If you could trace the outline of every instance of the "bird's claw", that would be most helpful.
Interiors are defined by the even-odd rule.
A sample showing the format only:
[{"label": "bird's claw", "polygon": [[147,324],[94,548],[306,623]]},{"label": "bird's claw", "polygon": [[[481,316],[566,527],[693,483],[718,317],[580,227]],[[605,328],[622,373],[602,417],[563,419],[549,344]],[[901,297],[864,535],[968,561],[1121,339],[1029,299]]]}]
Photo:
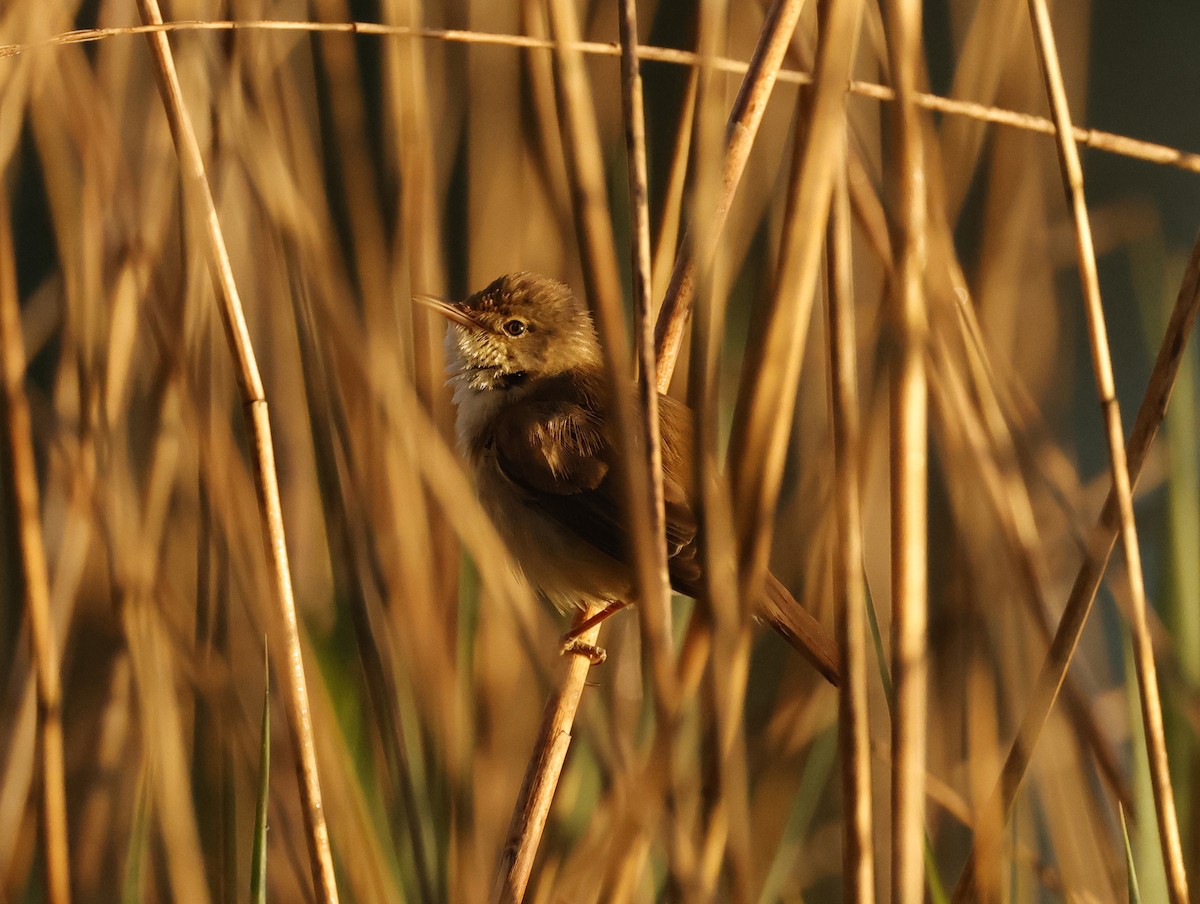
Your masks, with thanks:
[{"label": "bird's claw", "polygon": [[604,648],[583,641],[577,638],[568,635],[563,638],[560,650],[561,655],[578,655],[585,656],[592,666],[597,666],[606,661],[607,653]]}]

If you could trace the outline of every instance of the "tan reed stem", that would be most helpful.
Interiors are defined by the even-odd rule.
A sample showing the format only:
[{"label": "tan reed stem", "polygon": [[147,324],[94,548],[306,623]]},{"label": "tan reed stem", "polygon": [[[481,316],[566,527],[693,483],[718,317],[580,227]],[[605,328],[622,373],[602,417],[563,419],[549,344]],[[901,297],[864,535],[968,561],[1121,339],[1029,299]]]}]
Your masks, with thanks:
[{"label": "tan reed stem", "polygon": [[[646,441],[644,455],[649,470],[651,531],[656,579],[648,589],[654,589],[652,596],[639,598],[643,619],[654,618],[659,624],[657,634],[648,634],[645,640],[665,642],[666,647],[651,648],[657,683],[663,679],[659,672],[665,666],[670,668],[671,593],[665,532],[665,505],[662,475],[662,442],[659,419],[659,400],[655,379],[657,371],[651,291],[651,248],[648,176],[642,82],[637,55],[638,44],[635,0],[621,0],[619,22],[622,45],[622,94],[628,164],[630,206],[633,216],[631,247],[634,312],[637,324],[638,392],[641,403],[642,428]],[[670,719],[674,715],[663,711],[659,714]]]},{"label": "tan reed stem", "polygon": [[898,904],[915,904],[924,900],[923,857],[927,739],[927,411],[928,402],[925,351],[928,330],[923,282],[926,253],[926,190],[921,128],[915,96],[921,61],[921,5],[919,0],[890,0],[886,7],[888,23],[888,55],[898,101],[894,113],[899,210],[892,234],[898,262],[891,297],[897,348],[891,367],[891,420],[892,572],[893,614],[891,630],[895,706],[892,727],[892,900]]},{"label": "tan reed stem", "polygon": [[[1073,139],[1070,112],[1048,9],[1044,0],[1028,0],[1036,43],[1057,130],[1060,166],[1075,222],[1076,248],[1086,308],[1091,356],[1105,427],[1113,486],[1101,521],[1114,517],[1118,524],[1130,584],[1134,657],[1155,809],[1169,893],[1173,904],[1188,901],[1187,884],[1167,757],[1155,663],[1146,620],[1146,599],[1132,500],[1132,475],[1124,441],[1108,342],[1078,149]],[[988,807],[998,809],[1002,820],[1006,818],[1045,720],[1056,697],[1078,639],[1078,632],[1070,629],[1076,621],[1081,630],[1094,591],[1076,599],[1077,582],[1042,670],[1034,695],[1004,767],[998,787]],[[973,894],[977,877],[973,864],[990,851],[970,859],[955,891],[955,900],[967,900]],[[1155,373],[1163,358],[1161,350]]]},{"label": "tan reed stem", "polygon": [[1069,105],[1059,63],[1053,29],[1045,0],[1029,0],[1036,41],[1059,138],[1058,143],[1060,161],[1075,220],[1078,257],[1087,310],[1090,342],[1097,386],[1105,422],[1106,437],[1121,523],[1121,539],[1131,591],[1133,644],[1135,664],[1160,841],[1172,904],[1184,904],[1188,899],[1187,882],[1166,749],[1161,703],[1152,645],[1146,618],[1147,605],[1126,451],[1103,310],[1078,148],[1071,137],[1072,130]]},{"label": "tan reed stem", "polygon": [[721,186],[715,209],[705,225],[706,247],[696,249],[693,229],[686,229],[667,290],[659,313],[655,337],[658,366],[658,386],[664,393],[668,387],[690,313],[697,264],[702,268],[710,264],[728,213],[742,176],[760,124],[803,5],[802,0],[776,0],[768,11],[760,37],[729,116],[726,131],[726,151],[721,171]]},{"label": "tan reed stem", "polygon": [[[574,720],[591,665],[586,656],[570,655],[563,678],[547,704],[534,749],[513,814],[491,898],[492,904],[518,904],[523,900],[540,840],[546,824],[570,744]],[[579,638],[586,644],[596,644],[600,626],[596,625]],[[598,605],[581,612],[576,621],[577,626],[604,608]]]},{"label": "tan reed stem", "polygon": [[33,667],[36,674],[38,732],[41,752],[40,815],[44,854],[46,900],[51,904],[67,904],[71,901],[59,654],[50,607],[48,572],[42,534],[38,483],[29,404],[24,389],[26,362],[21,323],[11,221],[7,195],[0,193],[0,363],[3,367],[5,422],[5,437],[9,451],[24,601],[28,619]]},{"label": "tan reed stem", "polygon": [[852,68],[862,5],[854,0],[832,0],[817,52],[815,89],[802,140],[798,138],[785,215],[780,254],[763,323],[746,352],[747,365],[735,409],[728,457],[738,541],[739,577],[743,597],[756,602],[763,598],[767,580],[772,518],[780,490],[805,343],[820,263],[820,252],[836,174],[844,159],[845,86]]},{"label": "tan reed stem", "polygon": [[842,653],[839,688],[839,736],[843,802],[843,863],[844,901],[865,904],[874,901],[874,872],[868,694],[862,525],[858,481],[858,464],[861,453],[861,432],[857,380],[850,197],[845,168],[838,172],[828,230],[828,301],[827,305],[837,538],[834,550],[834,578],[837,618],[837,642]]},{"label": "tan reed stem", "polygon": [[[236,371],[255,451],[254,468],[264,543],[269,558],[273,604],[284,642],[283,660],[275,665],[283,673],[288,727],[296,755],[297,773],[315,892],[321,904],[336,904],[338,897],[327,827],[324,813],[298,627],[291,582],[267,402],[200,149],[183,97],[172,53],[165,32],[157,31],[148,34],[157,81],[179,159],[186,203],[204,223],[209,261],[222,319]],[[163,23],[157,0],[138,0],[141,17],[149,24]]]}]

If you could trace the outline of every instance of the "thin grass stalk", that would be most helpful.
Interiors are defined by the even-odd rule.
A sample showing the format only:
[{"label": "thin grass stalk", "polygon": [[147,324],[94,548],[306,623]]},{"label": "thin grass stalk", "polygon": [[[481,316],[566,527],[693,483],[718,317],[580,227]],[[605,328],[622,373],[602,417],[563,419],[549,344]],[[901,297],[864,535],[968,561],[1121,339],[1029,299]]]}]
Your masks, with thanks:
[{"label": "thin grass stalk", "polygon": [[897,347],[891,370],[892,625],[891,630],[895,707],[892,728],[892,900],[898,904],[916,904],[924,899],[923,858],[927,740],[927,591],[927,379],[924,365],[927,330],[923,281],[925,264],[926,192],[921,126],[914,97],[920,69],[922,15],[920,0],[892,0],[886,5],[888,54],[897,100],[893,115],[896,139],[896,175],[899,193],[898,214],[894,229],[897,262],[891,295]]},{"label": "thin grass stalk", "polygon": [[[710,264],[731,205],[741,179],[778,74],[804,4],[802,0],[776,0],[767,13],[760,37],[729,116],[726,131],[726,151],[721,172],[721,187],[713,213],[705,222],[706,245],[697,250],[692,228],[685,230],[672,274],[658,317],[655,340],[659,371],[658,386],[665,392],[676,361],[689,317],[698,262],[702,268]],[[709,61],[701,56],[698,61],[702,66]]]},{"label": "thin grass stalk", "polygon": [[[780,490],[805,343],[819,269],[821,245],[837,172],[844,158],[845,87],[853,66],[862,4],[854,0],[831,0],[817,51],[817,79],[803,139],[797,137],[779,257],[761,330],[746,349],[747,367],[740,385],[731,434],[729,457],[738,543],[739,581],[744,599],[760,601],[767,578],[772,518]],[[798,111],[796,123],[799,130],[804,112]]]},{"label": "thin grass stalk", "polygon": [[828,250],[827,308],[837,536],[834,552],[834,578],[837,618],[837,642],[841,652],[839,696],[839,738],[843,804],[843,900],[860,904],[874,902],[874,866],[866,638],[862,526],[858,482],[858,465],[861,455],[861,428],[858,402],[850,198],[845,168],[838,172],[826,242]]},{"label": "thin grass stalk", "polygon": [[39,814],[43,845],[46,900],[52,904],[69,904],[71,899],[59,653],[50,606],[49,583],[41,523],[39,492],[29,403],[24,390],[26,362],[22,332],[10,211],[7,194],[0,191],[0,362],[3,368],[5,423],[5,438],[8,444],[14,507],[17,513],[16,538],[19,546],[24,603],[28,620],[33,670],[36,674],[37,724],[41,758]]},{"label": "thin grass stalk", "polygon": [[1147,625],[1145,591],[1124,438],[1114,380],[1078,149],[1072,138],[1069,105],[1061,73],[1053,30],[1045,0],[1028,0],[1036,42],[1059,137],[1058,146],[1065,186],[1071,202],[1075,221],[1077,250],[1086,306],[1093,366],[1104,419],[1113,482],[1120,517],[1122,546],[1130,583],[1134,658],[1163,860],[1168,878],[1168,890],[1173,904],[1183,904],[1188,900],[1187,883],[1166,748],[1160,695],[1152,644]]},{"label": "thin grass stalk", "polygon": [[[199,145],[184,102],[170,47],[164,32],[148,34],[159,89],[179,158],[186,202],[204,221],[209,259],[223,323],[233,358],[255,448],[254,469],[264,541],[271,564],[272,597],[285,645],[280,669],[284,675],[289,730],[297,759],[298,780],[315,892],[321,904],[336,904],[338,896],[322,800],[305,676],[289,567],[267,402]],[[162,24],[162,16],[156,0],[139,0],[139,10],[144,23]]]},{"label": "thin grass stalk", "polygon": [[264,687],[263,712],[261,717],[259,763],[251,860],[250,897],[251,904],[267,904],[267,843],[270,760],[270,685],[267,647],[264,645]]}]

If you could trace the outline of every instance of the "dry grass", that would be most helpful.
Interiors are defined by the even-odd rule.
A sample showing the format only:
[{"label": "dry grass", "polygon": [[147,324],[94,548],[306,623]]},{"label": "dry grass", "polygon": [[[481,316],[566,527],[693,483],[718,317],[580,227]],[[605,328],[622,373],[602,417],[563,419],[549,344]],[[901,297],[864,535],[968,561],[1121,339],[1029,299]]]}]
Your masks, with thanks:
[{"label": "dry grass", "polygon": [[[943,900],[948,890],[993,901],[1125,900],[1122,805],[1143,900],[1183,900],[1200,864],[1196,693],[1200,684],[1195,354],[1188,343],[1200,296],[1200,245],[1186,268],[1136,179],[1200,168],[1198,156],[1139,136],[1087,129],[1082,12],[1057,8],[1034,40],[1043,3],[951,4],[944,23],[922,33],[917,3],[663,4],[619,4],[537,3],[167,6],[165,25],[143,26],[134,3],[48,4],[16,0],[0,5],[0,344],[5,376],[0,588],[0,901],[235,901],[249,888],[259,761],[264,637],[273,665],[267,899],[371,902]],[[410,304],[413,293],[460,295],[516,268],[559,275],[590,298],[616,375],[641,370],[643,394],[619,405],[625,456],[644,462],[645,387],[669,383],[694,406],[709,599],[661,605],[661,518],[647,466],[626,469],[642,596],[660,600],[605,624],[603,667],[556,656],[562,624],[517,577],[454,452],[438,325]],[[750,616],[769,566],[840,639],[844,681],[837,692]],[[1098,204],[1085,167],[1103,153],[1132,162]],[[1115,395],[1139,411],[1126,446]],[[668,298],[654,336],[641,310]]]}]

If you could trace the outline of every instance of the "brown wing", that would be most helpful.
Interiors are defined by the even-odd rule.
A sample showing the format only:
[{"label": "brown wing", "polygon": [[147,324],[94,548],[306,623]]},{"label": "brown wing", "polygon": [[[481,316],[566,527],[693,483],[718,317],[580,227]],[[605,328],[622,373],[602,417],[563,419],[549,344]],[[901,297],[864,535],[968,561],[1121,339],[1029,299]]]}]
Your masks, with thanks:
[{"label": "brown wing", "polygon": [[[492,437],[499,467],[508,478],[529,492],[532,503],[584,540],[618,561],[629,562],[627,524],[618,477],[614,472],[618,458],[607,433],[603,377],[564,376],[542,381],[518,402],[507,407],[496,419]],[[700,573],[695,545],[696,521],[688,500],[688,485],[679,466],[690,453],[690,437],[684,428],[679,441],[664,449],[664,491],[666,503],[666,532],[672,585],[681,592],[695,595]],[[674,402],[660,409],[666,433],[678,429],[680,417],[687,425],[686,409]]]},{"label": "brown wing", "polygon": [[575,381],[562,377],[544,381],[523,398],[503,409],[494,422],[493,441],[501,469],[512,480],[537,495],[572,496],[594,490],[604,482],[609,466],[603,423],[593,395]]}]

